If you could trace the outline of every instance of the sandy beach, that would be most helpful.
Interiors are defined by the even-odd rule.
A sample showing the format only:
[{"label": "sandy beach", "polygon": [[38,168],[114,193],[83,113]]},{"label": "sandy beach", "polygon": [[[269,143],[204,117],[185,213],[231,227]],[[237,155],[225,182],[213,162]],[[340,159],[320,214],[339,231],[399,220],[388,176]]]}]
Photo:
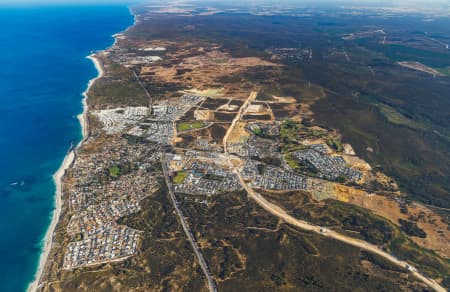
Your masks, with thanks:
[{"label": "sandy beach", "polygon": [[75,158],[75,153],[87,138],[89,134],[87,119],[88,106],[87,105],[88,92],[96,80],[102,77],[104,73],[103,69],[98,59],[93,54],[87,57],[89,59],[93,62],[98,73],[97,77],[94,78],[89,81],[87,88],[83,93],[84,98],[82,99],[83,111],[78,116],[82,132],[82,140],[78,143],[77,147],[69,152],[64,159],[60,167],[53,176],[56,188],[55,197],[55,208],[53,212],[52,219],[43,241],[43,248],[41,253],[38,267],[34,279],[28,287],[27,291],[34,292],[39,288],[39,283],[49,254],[52,247],[54,231],[60,216],[62,205],[62,179],[66,171],[72,164]]}]

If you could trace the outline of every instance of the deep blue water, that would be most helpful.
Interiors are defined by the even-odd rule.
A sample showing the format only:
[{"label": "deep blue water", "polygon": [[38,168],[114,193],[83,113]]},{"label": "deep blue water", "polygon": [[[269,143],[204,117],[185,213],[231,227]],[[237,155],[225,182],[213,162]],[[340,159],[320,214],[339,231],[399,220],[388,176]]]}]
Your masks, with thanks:
[{"label": "deep blue water", "polygon": [[24,291],[33,278],[38,262],[41,249],[41,241],[49,225],[54,204],[55,187],[52,178],[53,173],[58,169],[72,141],[78,142],[81,138],[80,126],[75,116],[82,111],[81,94],[85,89],[89,80],[98,75],[91,61],[85,58],[92,50],[104,49],[113,43],[111,35],[124,29],[132,24],[133,20],[126,5],[44,6],[2,7],[0,3],[0,291]]}]

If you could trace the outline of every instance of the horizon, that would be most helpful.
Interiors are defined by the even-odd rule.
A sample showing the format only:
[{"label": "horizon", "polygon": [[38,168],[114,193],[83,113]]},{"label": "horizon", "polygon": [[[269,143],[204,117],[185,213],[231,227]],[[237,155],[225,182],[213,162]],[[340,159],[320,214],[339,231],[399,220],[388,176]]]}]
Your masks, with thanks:
[{"label": "horizon", "polygon": [[226,0],[189,0],[181,1],[171,0],[167,1],[161,0],[79,0],[0,0],[0,9],[20,8],[31,9],[46,7],[85,6],[102,6],[125,5],[129,7],[137,5],[155,5],[178,6],[190,6],[194,5],[206,7],[235,8],[239,8],[243,9],[248,8],[254,9],[260,7],[279,9],[287,8],[306,9],[326,9],[354,11],[359,11],[392,12],[397,14],[417,14],[426,15],[429,17],[450,17],[450,0],[431,0],[427,2],[416,0],[363,0],[359,1],[355,0],[306,0],[302,1],[294,0],[281,0],[277,1],[267,0],[243,0],[238,3]]},{"label": "horizon", "polygon": [[88,0],[69,0],[65,1],[51,0],[0,0],[0,7],[23,7],[30,6],[28,7],[45,6],[68,6],[66,5],[75,6],[81,6],[102,5],[126,5],[142,3],[144,1],[134,0],[98,0],[94,1]]},{"label": "horizon", "polygon": [[[440,5],[450,5],[450,0],[431,0],[426,2],[417,0],[383,0],[379,1],[373,0],[322,0],[315,1],[311,0],[302,1],[292,0],[281,0],[276,2],[276,4],[314,4],[314,3],[321,4],[359,4],[364,5],[369,4],[373,4],[381,6],[384,5],[421,5],[426,6],[439,4]],[[58,4],[56,5],[65,4],[98,4],[121,3],[125,4],[128,3],[160,3],[160,1],[130,0],[53,0],[0,0],[0,5],[7,4]],[[261,3],[271,3],[275,4],[272,0],[243,0],[239,3],[249,5],[255,5]],[[211,0],[207,1],[201,0],[187,0],[180,2],[193,3],[205,3],[210,2],[211,4],[225,2],[230,2],[227,0]],[[175,1],[176,3],[180,3],[179,1]],[[173,1],[166,1],[169,3]]]}]

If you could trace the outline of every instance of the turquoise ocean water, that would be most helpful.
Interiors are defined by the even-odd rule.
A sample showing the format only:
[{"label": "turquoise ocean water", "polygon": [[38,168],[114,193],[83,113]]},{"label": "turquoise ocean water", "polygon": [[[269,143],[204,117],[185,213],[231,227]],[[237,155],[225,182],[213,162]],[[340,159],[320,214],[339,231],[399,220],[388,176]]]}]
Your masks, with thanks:
[{"label": "turquoise ocean water", "polygon": [[81,138],[80,126],[76,117],[82,110],[81,94],[85,89],[89,80],[98,75],[91,61],[85,58],[91,51],[103,49],[111,45],[113,41],[111,35],[124,29],[132,24],[133,20],[126,5],[104,5],[10,6],[6,7],[0,4],[0,260],[0,291],[24,291],[33,277],[38,264],[41,247],[41,241],[49,225],[54,204],[54,196],[55,188],[52,176],[59,167],[71,143],[77,143]]}]

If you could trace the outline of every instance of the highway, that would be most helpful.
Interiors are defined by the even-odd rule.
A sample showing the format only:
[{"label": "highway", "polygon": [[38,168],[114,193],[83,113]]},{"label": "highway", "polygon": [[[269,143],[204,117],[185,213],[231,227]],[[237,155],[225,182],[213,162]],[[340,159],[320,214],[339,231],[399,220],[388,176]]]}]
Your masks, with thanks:
[{"label": "highway", "polygon": [[145,87],[144,85],[137,74],[134,70],[130,69],[130,72],[131,70],[133,74],[136,79],[141,87],[143,89],[147,96],[149,101],[148,106],[151,109],[153,105],[153,99],[148,91]]},{"label": "highway", "polygon": [[161,162],[164,176],[165,180],[172,203],[176,211],[184,231],[197,257],[198,261],[205,276],[207,280],[209,290],[212,292],[216,292],[217,288],[216,284],[212,277],[212,275],[206,262],[199,248],[193,235],[192,231],[185,218],[177,200],[175,194],[171,180],[169,174],[165,152],[162,149],[161,154]]}]

